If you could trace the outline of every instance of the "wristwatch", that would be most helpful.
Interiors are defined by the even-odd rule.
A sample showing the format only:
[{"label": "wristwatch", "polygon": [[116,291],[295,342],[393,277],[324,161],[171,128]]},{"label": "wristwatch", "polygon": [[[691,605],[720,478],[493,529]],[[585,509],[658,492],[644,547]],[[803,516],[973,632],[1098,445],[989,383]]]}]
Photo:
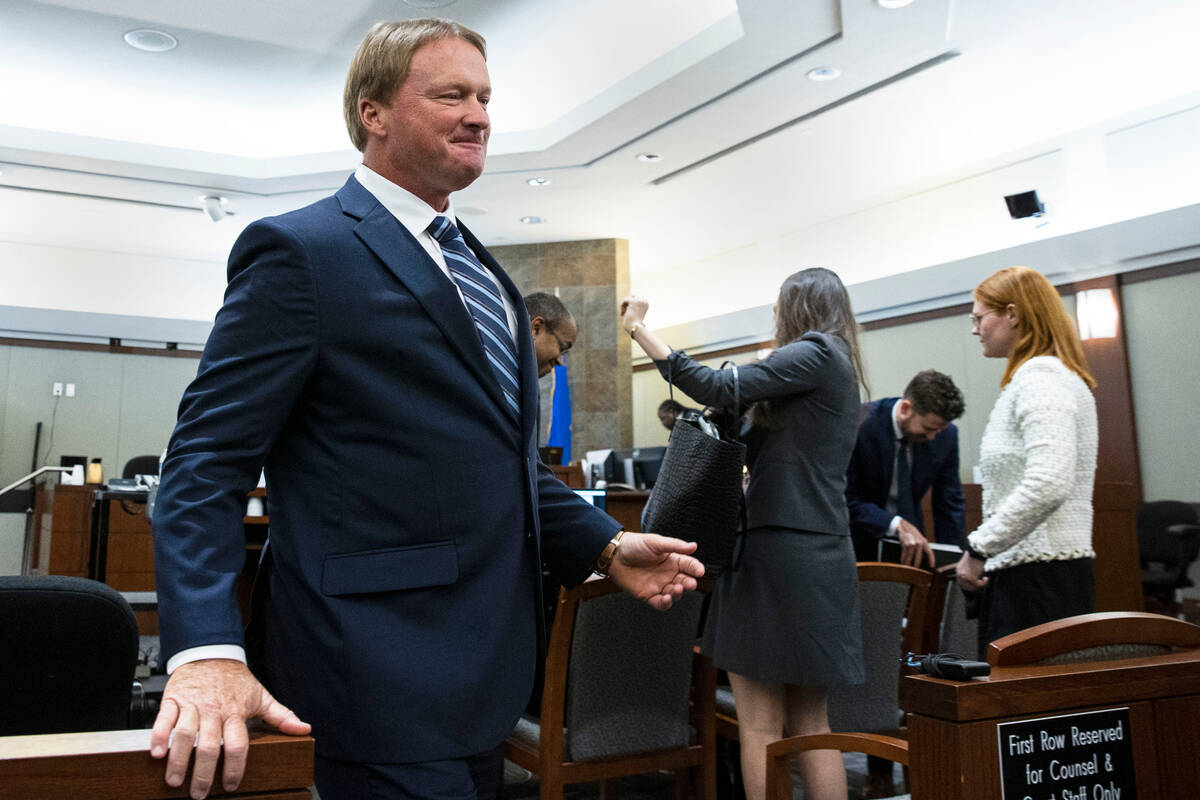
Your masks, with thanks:
[{"label": "wristwatch", "polygon": [[616,533],[614,537],[610,540],[601,553],[596,562],[595,572],[600,575],[607,577],[612,563],[620,547],[622,535],[626,532],[622,529]]}]

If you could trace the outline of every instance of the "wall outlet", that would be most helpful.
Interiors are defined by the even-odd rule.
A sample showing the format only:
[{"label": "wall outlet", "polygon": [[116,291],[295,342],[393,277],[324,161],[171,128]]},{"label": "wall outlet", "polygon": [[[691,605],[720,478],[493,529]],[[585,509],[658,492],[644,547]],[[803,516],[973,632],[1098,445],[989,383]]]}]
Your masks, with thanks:
[{"label": "wall outlet", "polygon": [[52,388],[52,395],[56,397],[62,397],[64,387],[62,382],[54,382]]},{"label": "wall outlet", "polygon": [[74,397],[76,393],[76,385],[73,383],[66,383],[66,397]]}]

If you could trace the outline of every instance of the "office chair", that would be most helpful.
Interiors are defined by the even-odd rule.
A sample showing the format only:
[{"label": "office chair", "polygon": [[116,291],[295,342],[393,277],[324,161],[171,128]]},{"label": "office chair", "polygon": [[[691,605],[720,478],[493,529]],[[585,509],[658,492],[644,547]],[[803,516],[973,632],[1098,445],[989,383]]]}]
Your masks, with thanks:
[{"label": "office chair", "polygon": [[159,475],[159,456],[153,455],[143,455],[133,457],[127,461],[123,469],[122,478],[133,478],[140,474],[151,475]]},{"label": "office chair", "polygon": [[64,576],[0,577],[0,638],[4,652],[0,662],[0,686],[5,686],[5,695],[0,704],[0,736],[41,734],[125,729],[130,726],[131,704],[139,642],[135,618],[126,600],[112,587],[87,579]]},{"label": "office chair", "polygon": [[1189,567],[1200,554],[1200,529],[1195,508],[1191,504],[1175,501],[1157,501],[1143,504],[1137,513],[1137,530],[1143,589],[1146,598],[1156,602],[1159,608],[1170,611],[1175,609],[1177,589],[1194,585],[1188,576]]},{"label": "office chair", "polygon": [[658,612],[619,590],[609,578],[560,592],[546,659],[546,674],[539,718],[523,716],[504,744],[504,757],[539,777],[540,799],[563,798],[563,784],[595,781],[662,770],[675,770],[681,783],[688,782],[681,771],[694,773],[697,800],[715,800],[715,735],[713,731],[713,695],[716,673],[709,661],[693,652],[704,596],[699,592],[686,593],[669,611]]}]

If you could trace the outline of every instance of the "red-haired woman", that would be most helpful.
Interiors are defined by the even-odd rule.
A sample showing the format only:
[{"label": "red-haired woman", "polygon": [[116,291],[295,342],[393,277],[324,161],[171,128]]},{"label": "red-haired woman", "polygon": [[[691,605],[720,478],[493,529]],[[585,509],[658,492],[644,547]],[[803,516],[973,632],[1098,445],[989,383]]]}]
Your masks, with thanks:
[{"label": "red-haired woman", "polygon": [[1052,285],[1037,271],[1021,266],[998,270],[975,289],[971,320],[985,357],[1008,359],[1001,392],[990,415],[980,445],[984,522],[967,537],[968,550],[957,565],[957,580],[965,590],[984,589],[981,623],[982,643],[1051,620],[1091,612],[1094,608],[1092,528],[1092,492],[1096,466],[1098,431],[1092,379],[1075,326]]}]

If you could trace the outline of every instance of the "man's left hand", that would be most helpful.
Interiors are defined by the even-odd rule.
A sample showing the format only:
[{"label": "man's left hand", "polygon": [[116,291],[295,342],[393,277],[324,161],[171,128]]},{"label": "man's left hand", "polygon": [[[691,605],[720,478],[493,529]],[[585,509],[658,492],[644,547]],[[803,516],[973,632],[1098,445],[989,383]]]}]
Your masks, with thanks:
[{"label": "man's left hand", "polygon": [[666,610],[686,591],[694,590],[704,573],[703,563],[690,555],[697,547],[696,543],[649,533],[626,532],[622,536],[620,546],[608,570],[610,576],[621,588],[658,610]]}]

